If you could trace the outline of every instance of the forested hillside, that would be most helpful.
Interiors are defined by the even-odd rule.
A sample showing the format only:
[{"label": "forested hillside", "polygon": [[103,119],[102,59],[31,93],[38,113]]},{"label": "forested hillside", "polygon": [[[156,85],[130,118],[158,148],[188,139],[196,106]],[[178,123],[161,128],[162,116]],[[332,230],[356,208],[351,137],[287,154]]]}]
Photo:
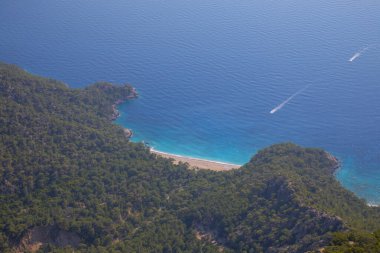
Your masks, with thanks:
[{"label": "forested hillside", "polygon": [[83,89],[72,89],[60,82],[31,75],[12,65],[0,64],[0,252],[26,252],[31,251],[52,252],[109,252],[298,252],[314,251],[325,247],[325,252],[380,252],[379,232],[372,233],[380,228],[380,208],[369,207],[352,193],[340,186],[333,174],[338,165],[336,159],[321,149],[303,148],[290,143],[274,145],[261,151],[240,169],[227,172],[218,172],[189,169],[186,164],[173,165],[171,161],[150,153],[148,148],[143,145],[129,142],[122,128],[113,124],[111,120],[115,116],[113,106],[116,102],[125,101],[135,96],[133,88],[128,85],[117,86],[106,83],[98,83]]}]

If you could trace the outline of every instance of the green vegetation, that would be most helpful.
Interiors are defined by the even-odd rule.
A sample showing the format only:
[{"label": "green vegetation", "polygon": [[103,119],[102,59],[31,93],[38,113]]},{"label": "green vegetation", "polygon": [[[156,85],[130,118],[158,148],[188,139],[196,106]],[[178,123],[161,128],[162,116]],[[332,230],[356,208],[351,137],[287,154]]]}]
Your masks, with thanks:
[{"label": "green vegetation", "polygon": [[342,233],[342,232],[335,233],[332,241],[330,246],[326,247],[324,253],[376,253],[380,252],[380,229],[374,233],[362,232],[354,231]]},{"label": "green vegetation", "polygon": [[[380,208],[371,208],[353,194],[340,186],[332,174],[338,163],[323,150],[304,148],[289,143],[272,146],[261,151],[240,169],[223,173],[203,170],[190,170],[186,164],[173,165],[170,160],[158,157],[150,152],[144,145],[128,142],[121,127],[112,124],[113,104],[120,99],[124,100],[134,92],[129,85],[116,86],[106,83],[94,84],[85,89],[71,89],[59,82],[34,76],[10,65],[0,64],[0,252],[27,251],[34,242],[42,242],[41,252],[72,252],[72,246],[78,252],[219,252],[221,248],[226,252],[303,252],[324,247],[330,252],[362,252],[345,249],[369,247],[379,253],[379,235],[371,233],[380,228]],[[78,238],[79,244],[65,242],[59,234]],[[38,237],[36,231],[56,231],[48,238]]]}]

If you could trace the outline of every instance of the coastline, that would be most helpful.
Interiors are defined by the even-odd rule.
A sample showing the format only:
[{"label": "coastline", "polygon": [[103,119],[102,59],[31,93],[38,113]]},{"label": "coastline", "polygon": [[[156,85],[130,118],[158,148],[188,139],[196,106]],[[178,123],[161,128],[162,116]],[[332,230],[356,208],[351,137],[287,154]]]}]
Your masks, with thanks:
[{"label": "coastline", "polygon": [[[150,152],[165,158],[173,159],[175,164],[178,164],[179,162],[188,163],[191,168],[200,169],[206,169],[216,171],[226,171],[239,168],[243,165],[234,164],[216,161],[192,157],[173,154],[160,151],[153,149],[155,148],[150,148]],[[128,97],[123,99],[119,99],[112,104],[112,108],[111,121],[115,121],[120,115],[120,111],[116,107],[127,100],[137,98],[137,92],[133,87],[132,92]],[[129,140],[133,136],[133,132],[131,129],[123,127],[125,137]]]},{"label": "coastline", "polygon": [[[227,171],[240,168],[242,165],[235,164],[216,161],[175,154],[165,152],[157,150],[151,147],[150,152],[162,157],[166,158],[173,159],[175,164],[177,164],[180,162],[184,163],[188,163],[190,168],[195,169],[206,169],[214,171]],[[135,88],[132,88],[131,94],[125,98],[117,100],[112,106],[111,122],[115,120],[120,116],[120,112],[116,107],[127,100],[138,98],[138,95]],[[332,160],[336,164],[330,169],[335,178],[338,170],[341,169],[341,161],[331,154],[325,151],[328,159]],[[129,140],[133,135],[132,130],[124,127],[123,129],[125,137]],[[373,208],[379,208],[380,204],[371,202],[366,202],[366,205]]]},{"label": "coastline", "polygon": [[179,162],[188,163],[192,168],[207,169],[215,171],[226,171],[239,168],[243,165],[227,163],[216,161],[197,158],[192,157],[173,154],[160,151],[153,149],[155,148],[150,148],[150,152],[163,157],[166,158],[174,159],[174,163],[178,164]]},{"label": "coastline", "polygon": [[[135,88],[132,87],[131,90],[131,94],[130,94],[126,97],[122,99],[119,99],[112,104],[112,108],[111,121],[115,121],[120,115],[120,113],[117,107],[119,105],[122,103],[123,103],[128,100],[137,98],[138,96],[138,94]],[[131,129],[123,127],[123,131],[125,136],[128,140],[133,136],[133,133]]]}]

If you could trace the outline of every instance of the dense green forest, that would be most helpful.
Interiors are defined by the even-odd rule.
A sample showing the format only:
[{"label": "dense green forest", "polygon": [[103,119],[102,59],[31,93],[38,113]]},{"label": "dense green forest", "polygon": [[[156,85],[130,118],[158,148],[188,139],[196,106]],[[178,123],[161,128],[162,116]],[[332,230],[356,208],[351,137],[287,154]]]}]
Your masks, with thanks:
[{"label": "dense green forest", "polygon": [[98,83],[83,89],[72,89],[60,82],[32,75],[12,65],[0,64],[0,252],[26,252],[30,251],[51,252],[86,252],[302,252],[321,250],[325,252],[380,252],[380,208],[368,207],[364,201],[342,187],[334,178],[334,172],[338,165],[338,161],[321,149],[305,148],[289,143],[274,145],[259,152],[247,164],[236,170],[225,172],[189,169],[187,164],[174,165],[170,160],[155,156],[142,144],[129,142],[122,128],[112,123],[114,116],[113,104],[134,96],[134,89],[128,85],[112,85],[108,83]]}]

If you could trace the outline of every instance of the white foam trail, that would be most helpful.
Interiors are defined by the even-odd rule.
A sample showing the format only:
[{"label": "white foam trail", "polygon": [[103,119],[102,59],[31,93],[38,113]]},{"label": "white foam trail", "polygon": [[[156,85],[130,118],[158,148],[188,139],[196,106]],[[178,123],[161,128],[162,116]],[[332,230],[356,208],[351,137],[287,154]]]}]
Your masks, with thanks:
[{"label": "white foam trail", "polygon": [[365,47],[365,48],[354,54],[354,55],[347,61],[352,62],[367,50],[369,49],[369,47]]},{"label": "white foam trail", "polygon": [[360,53],[356,53],[348,60],[351,62],[355,60],[355,59],[361,55]]},{"label": "white foam trail", "polygon": [[270,111],[270,114],[273,114],[279,110],[289,102],[295,97],[306,90],[307,89],[312,85],[310,84],[307,85],[293,94],[283,102]]},{"label": "white foam trail", "polygon": [[379,205],[378,204],[368,203],[366,204],[370,207],[379,207]]}]

